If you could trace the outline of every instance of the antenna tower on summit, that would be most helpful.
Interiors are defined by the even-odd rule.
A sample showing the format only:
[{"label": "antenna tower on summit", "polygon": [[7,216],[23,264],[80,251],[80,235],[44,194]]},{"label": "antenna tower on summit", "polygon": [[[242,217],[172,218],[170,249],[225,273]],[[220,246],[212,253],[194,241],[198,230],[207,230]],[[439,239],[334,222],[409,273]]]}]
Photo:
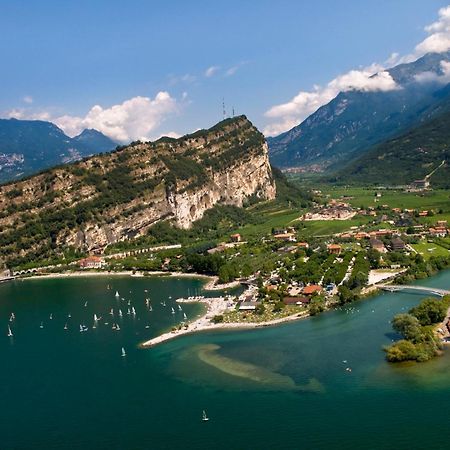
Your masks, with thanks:
[{"label": "antenna tower on summit", "polygon": [[222,105],[223,119],[227,118],[226,117],[226,112],[224,99],[223,97]]}]

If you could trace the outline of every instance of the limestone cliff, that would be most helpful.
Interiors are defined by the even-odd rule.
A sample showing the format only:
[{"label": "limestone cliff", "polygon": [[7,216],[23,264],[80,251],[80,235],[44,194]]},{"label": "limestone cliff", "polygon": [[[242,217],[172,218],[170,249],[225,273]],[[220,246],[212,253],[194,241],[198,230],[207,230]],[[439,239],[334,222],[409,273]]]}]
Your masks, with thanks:
[{"label": "limestone cliff", "polygon": [[201,130],[178,139],[163,138],[155,142],[137,142],[111,153],[95,156],[80,162],[50,170],[25,180],[0,187],[0,259],[5,260],[26,255],[45,256],[51,248],[74,247],[90,251],[101,250],[109,244],[144,234],[151,225],[162,220],[169,220],[181,228],[189,228],[193,222],[201,218],[205,211],[217,204],[241,206],[250,197],[261,199],[274,199],[276,190],[268,158],[268,148],[263,136],[243,115],[220,123],[208,130]]}]

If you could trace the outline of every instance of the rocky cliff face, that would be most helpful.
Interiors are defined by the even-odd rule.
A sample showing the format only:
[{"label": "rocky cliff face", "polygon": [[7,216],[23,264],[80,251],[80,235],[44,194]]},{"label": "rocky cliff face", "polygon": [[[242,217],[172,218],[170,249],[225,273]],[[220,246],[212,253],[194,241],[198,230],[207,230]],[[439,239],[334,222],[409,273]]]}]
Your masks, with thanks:
[{"label": "rocky cliff face", "polygon": [[20,182],[2,186],[0,190],[0,258],[4,260],[45,256],[53,250],[65,247],[72,247],[90,251],[101,250],[109,244],[144,234],[151,225],[162,220],[169,220],[179,227],[188,228],[208,210],[217,204],[241,206],[250,197],[273,200],[276,190],[268,158],[268,148],[263,136],[243,115],[220,123],[208,130],[202,130],[179,139],[164,138],[152,143],[135,143],[109,154],[96,156],[78,163],[54,169]]}]

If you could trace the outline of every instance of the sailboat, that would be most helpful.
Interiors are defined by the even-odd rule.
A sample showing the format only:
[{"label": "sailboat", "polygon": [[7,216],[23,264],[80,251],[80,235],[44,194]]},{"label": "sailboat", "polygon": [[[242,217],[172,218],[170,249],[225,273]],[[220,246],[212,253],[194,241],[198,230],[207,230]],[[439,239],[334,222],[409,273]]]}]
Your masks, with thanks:
[{"label": "sailboat", "polygon": [[171,313],[174,314],[175,314],[175,311],[173,307],[171,309]]},{"label": "sailboat", "polygon": [[166,307],[166,305],[165,301],[162,301],[161,304],[163,307]]},{"label": "sailboat", "polygon": [[86,301],[84,305],[84,307],[87,307],[88,303],[88,301]]},{"label": "sailboat", "polygon": [[184,312],[183,317],[186,321],[187,320],[187,316]]},{"label": "sailboat", "polygon": [[9,325],[8,326],[8,332],[7,336],[10,337],[14,336],[13,335],[13,334]]},{"label": "sailboat", "polygon": [[67,322],[64,327],[64,330],[67,330],[68,328]]},{"label": "sailboat", "polygon": [[209,421],[209,419],[206,414],[206,412],[207,411],[203,410],[202,417],[202,421]]},{"label": "sailboat", "polygon": [[116,331],[120,331],[120,327],[119,324],[116,324]]},{"label": "sailboat", "polygon": [[178,305],[178,310],[181,311],[182,311],[182,309],[181,305]]},{"label": "sailboat", "polygon": [[99,318],[95,313],[94,315],[94,321],[97,322],[102,319],[100,318],[102,317]]},{"label": "sailboat", "polygon": [[136,311],[133,305],[132,310],[132,314],[135,315],[136,315]]},{"label": "sailboat", "polygon": [[113,307],[112,309],[111,307],[110,314],[110,315],[114,315]]},{"label": "sailboat", "polygon": [[121,356],[124,357],[126,356],[126,352],[124,348],[125,347],[122,347],[122,351]]},{"label": "sailboat", "polygon": [[80,323],[79,330],[81,334],[84,330],[82,325]]},{"label": "sailboat", "polygon": [[49,319],[52,320],[53,318],[52,314],[50,314]]},{"label": "sailboat", "polygon": [[41,322],[40,327],[42,329],[44,327],[43,322]]},{"label": "sailboat", "polygon": [[11,312],[10,319],[9,319],[11,323],[15,318],[15,315],[16,314],[12,313]]},{"label": "sailboat", "polygon": [[122,311],[123,310],[119,309],[119,317],[122,317],[123,315]]},{"label": "sailboat", "polygon": [[112,330],[116,330],[116,325],[117,324],[113,323],[112,328]]},{"label": "sailboat", "polygon": [[115,292],[115,297],[118,297],[116,298],[120,297],[120,295],[118,291]]},{"label": "sailboat", "polygon": [[131,313],[130,308],[128,308],[127,311],[127,315],[130,315]]}]

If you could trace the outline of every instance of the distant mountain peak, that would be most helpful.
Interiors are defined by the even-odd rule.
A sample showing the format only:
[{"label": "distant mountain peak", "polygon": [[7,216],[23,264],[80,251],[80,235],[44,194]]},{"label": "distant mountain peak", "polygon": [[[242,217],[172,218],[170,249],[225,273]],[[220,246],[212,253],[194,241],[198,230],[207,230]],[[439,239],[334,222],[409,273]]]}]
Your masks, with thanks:
[{"label": "distant mountain peak", "polygon": [[0,119],[0,182],[12,180],[20,176],[27,175],[57,165],[114,149],[118,144],[95,129],[86,129],[76,137],[70,138],[56,125],[50,122],[39,120],[24,120],[12,118],[10,119]]}]

